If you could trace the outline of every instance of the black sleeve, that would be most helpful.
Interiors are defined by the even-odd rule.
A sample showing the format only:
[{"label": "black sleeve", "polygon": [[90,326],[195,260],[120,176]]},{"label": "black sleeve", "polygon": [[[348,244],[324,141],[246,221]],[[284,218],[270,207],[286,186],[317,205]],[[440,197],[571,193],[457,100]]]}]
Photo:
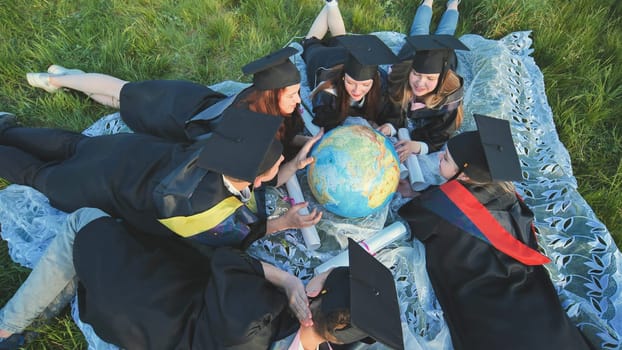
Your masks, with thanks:
[{"label": "black sleeve", "polygon": [[397,129],[405,127],[405,120],[402,115],[401,107],[391,101],[388,95],[384,95],[382,99],[382,105],[378,114],[378,124],[381,125],[386,123],[390,123],[392,125]]},{"label": "black sleeve", "polygon": [[341,118],[337,106],[336,96],[324,91],[319,91],[313,98],[313,114],[314,112],[313,124],[325,128],[325,132],[338,126],[342,123],[344,118]]}]

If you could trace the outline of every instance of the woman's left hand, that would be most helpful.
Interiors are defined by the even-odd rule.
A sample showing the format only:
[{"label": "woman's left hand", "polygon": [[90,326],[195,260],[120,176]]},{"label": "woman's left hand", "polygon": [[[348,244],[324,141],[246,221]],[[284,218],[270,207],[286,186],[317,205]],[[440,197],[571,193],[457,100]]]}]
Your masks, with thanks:
[{"label": "woman's left hand", "polygon": [[304,168],[315,160],[313,157],[308,157],[308,153],[309,153],[313,145],[323,136],[324,132],[324,128],[321,128],[319,132],[314,136],[307,141],[299,151],[295,159],[296,168],[299,170]]}]

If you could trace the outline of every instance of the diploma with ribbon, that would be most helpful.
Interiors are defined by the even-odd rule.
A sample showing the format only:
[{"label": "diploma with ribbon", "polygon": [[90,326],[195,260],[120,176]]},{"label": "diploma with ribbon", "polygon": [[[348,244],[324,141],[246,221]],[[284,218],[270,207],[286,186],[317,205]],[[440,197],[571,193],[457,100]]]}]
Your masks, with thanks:
[{"label": "diploma with ribbon", "polygon": [[[386,227],[359,243],[363,248],[373,255],[391,243],[405,236],[407,232],[406,228],[402,222],[394,222],[394,223]],[[328,260],[314,269],[316,275],[338,266],[348,266],[349,258],[347,249],[334,257]]]},{"label": "diploma with ribbon", "polygon": [[[414,191],[420,191],[426,188],[427,186],[424,182],[423,174],[416,154],[411,154],[404,162],[408,172],[409,183]],[[411,141],[408,129],[404,128],[400,128],[397,132],[398,139],[401,141],[406,140]]]},{"label": "diploma with ribbon", "polygon": [[[309,227],[301,228],[301,232],[303,236],[306,245],[308,249],[315,250],[321,246],[320,238],[314,225]],[[305,201],[300,185],[297,178],[295,173],[286,183],[286,188],[290,197],[296,202],[294,203],[300,203]],[[302,215],[308,215],[309,211],[305,208],[301,208],[298,212]]]}]

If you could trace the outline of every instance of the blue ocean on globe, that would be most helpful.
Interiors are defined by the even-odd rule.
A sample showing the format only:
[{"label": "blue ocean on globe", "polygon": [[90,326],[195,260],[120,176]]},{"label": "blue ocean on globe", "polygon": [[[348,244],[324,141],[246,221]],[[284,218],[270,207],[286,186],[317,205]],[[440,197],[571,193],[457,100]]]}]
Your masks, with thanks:
[{"label": "blue ocean on globe", "polygon": [[349,218],[356,218],[369,215],[385,206],[392,198],[397,188],[400,176],[398,155],[389,139],[370,127],[361,125],[349,125],[335,128],[326,133],[312,149],[310,155],[316,159],[307,169],[307,179],[312,193],[316,200],[327,210],[335,214]]}]

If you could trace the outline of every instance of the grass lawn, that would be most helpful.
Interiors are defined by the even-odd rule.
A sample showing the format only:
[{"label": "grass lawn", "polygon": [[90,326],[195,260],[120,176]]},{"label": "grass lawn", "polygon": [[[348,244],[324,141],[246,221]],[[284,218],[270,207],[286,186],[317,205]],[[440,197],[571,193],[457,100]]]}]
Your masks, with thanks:
[{"label": "grass lawn", "polygon": [[[76,93],[49,94],[26,84],[25,73],[44,70],[52,63],[90,71],[107,73],[128,80],[153,79],[184,79],[209,84],[228,79],[247,81],[239,69],[246,63],[303,36],[323,4],[320,0],[149,0],[63,0],[0,0],[0,110],[16,113],[24,124],[82,130],[98,118],[111,111]],[[622,82],[622,3],[615,0],[548,0],[466,0],[460,5],[461,17],[457,35],[471,33],[498,40],[512,31],[533,30],[534,58],[544,74],[548,99],[553,111],[560,138],[570,152],[580,192],[614,236],[619,247],[622,242]],[[386,30],[407,32],[419,1],[393,0],[341,0],[340,5],[348,31],[359,33]],[[84,349],[87,345],[67,314],[35,329],[41,335],[29,345],[28,349]],[[14,266],[8,258],[6,244],[0,243],[0,306],[9,298],[27,275],[28,270]],[[439,16],[444,7],[444,2],[435,3],[435,14]]]}]

